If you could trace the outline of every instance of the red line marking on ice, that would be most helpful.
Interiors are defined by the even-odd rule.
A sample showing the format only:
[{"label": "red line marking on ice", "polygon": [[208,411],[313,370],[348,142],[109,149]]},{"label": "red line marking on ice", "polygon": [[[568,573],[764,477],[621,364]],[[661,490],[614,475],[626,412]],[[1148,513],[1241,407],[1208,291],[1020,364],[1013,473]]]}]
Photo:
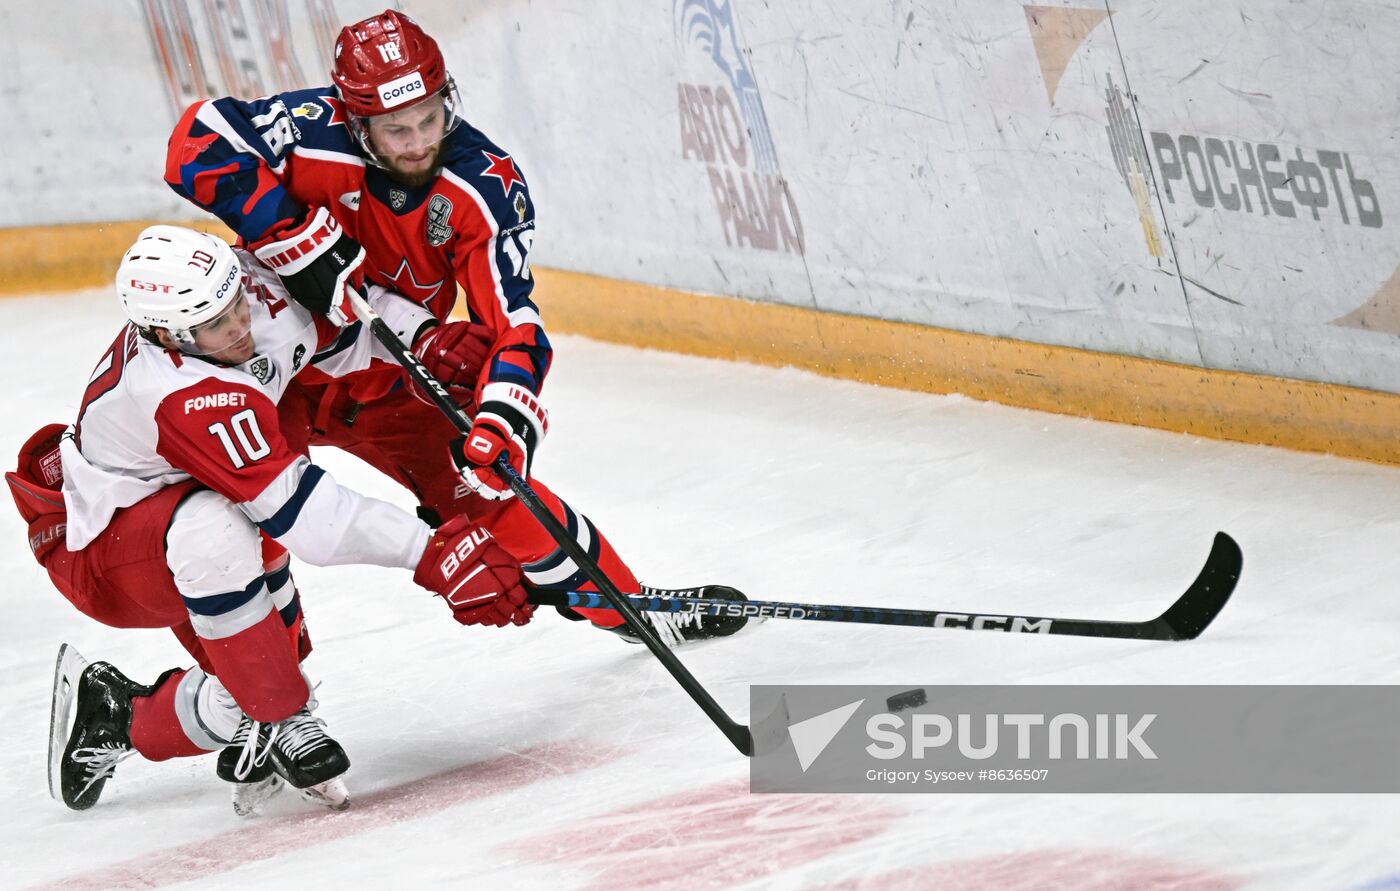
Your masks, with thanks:
[{"label": "red line marking on ice", "polygon": [[511,843],[507,849],[521,859],[566,864],[573,870],[592,874],[587,889],[689,889],[701,886],[716,888],[754,881],[829,854],[879,834],[905,811],[856,796],[752,795],[745,781],[722,783],[647,802],[580,822],[564,832],[557,831]]},{"label": "red line marking on ice", "polygon": [[203,878],[256,862],[286,856],[299,850],[352,836],[456,806],[467,801],[507,792],[541,781],[577,772],[615,758],[620,750],[579,741],[546,745],[465,766],[358,797],[342,812],[330,812],[310,803],[308,812],[258,820],[245,827],[169,848],[150,851],[131,859],[62,878],[37,887],[43,891],[89,887],[109,889],[145,889]]},{"label": "red line marking on ice", "polygon": [[813,889],[817,891],[978,891],[989,887],[1003,891],[1058,891],[1067,887],[1082,891],[1232,891],[1246,883],[1244,878],[1187,865],[1118,853],[1087,850],[1044,850],[1005,855],[947,861],[851,879]]}]

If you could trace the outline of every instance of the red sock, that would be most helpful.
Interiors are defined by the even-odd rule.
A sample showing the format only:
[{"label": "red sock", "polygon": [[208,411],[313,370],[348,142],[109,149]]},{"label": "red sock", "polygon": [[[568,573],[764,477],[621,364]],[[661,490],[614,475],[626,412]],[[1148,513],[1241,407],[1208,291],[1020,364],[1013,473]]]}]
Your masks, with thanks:
[{"label": "red sock", "polygon": [[[622,594],[634,594],[640,591],[639,583],[628,567],[624,564],[600,531],[597,535],[600,548],[598,560],[599,566]],[[624,620],[620,612],[608,609],[574,608],[575,612],[583,616],[597,626],[604,628],[612,628],[624,624]],[[597,592],[598,588],[592,581],[588,581],[578,589],[590,592]]]},{"label": "red sock", "polygon": [[163,676],[152,695],[134,697],[132,701],[133,714],[130,731],[130,739],[137,752],[149,761],[163,761],[171,758],[200,755],[209,752],[192,742],[182,728],[175,709],[175,695],[186,670],[180,670]]},{"label": "red sock", "polygon": [[[484,518],[496,540],[524,564],[532,564],[558,552],[557,543],[518,499],[510,499],[494,514]],[[538,480],[530,481],[543,503],[566,526],[587,527],[587,533],[581,536],[590,542],[589,552],[595,555],[599,567],[620,592],[636,594],[641,587],[632,572],[604,535],[583,516],[574,512]],[[608,609],[573,608],[575,612],[600,627],[611,628],[624,623],[621,613]],[[599,590],[594,583],[586,579],[580,570],[574,581],[563,583],[575,590],[593,592]]]},{"label": "red sock", "polygon": [[278,612],[270,609],[267,615],[256,624],[229,637],[217,639],[201,639],[201,645],[215,668],[214,672],[247,715],[258,721],[269,723],[288,718],[308,701],[309,690],[299,668],[298,653]]}]

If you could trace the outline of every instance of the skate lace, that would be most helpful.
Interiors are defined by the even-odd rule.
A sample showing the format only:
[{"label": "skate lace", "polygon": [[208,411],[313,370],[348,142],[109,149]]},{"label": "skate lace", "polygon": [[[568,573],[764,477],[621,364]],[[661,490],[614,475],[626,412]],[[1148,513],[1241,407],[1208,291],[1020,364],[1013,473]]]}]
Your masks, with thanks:
[{"label": "skate lace", "polygon": [[683,629],[693,625],[703,629],[702,614],[690,612],[648,612],[643,615],[657,632],[659,638],[670,648],[674,648],[684,643]]},{"label": "skate lace", "polygon": [[259,753],[258,744],[260,722],[245,717],[236,734],[232,745],[240,745],[239,736],[245,737],[241,742],[242,748],[233,774],[240,781],[244,781],[253,769],[265,763],[271,752],[275,730],[271,733],[264,748]]},{"label": "skate lace", "polygon": [[278,742],[278,746],[290,759],[297,759],[326,741],[328,737],[324,731],[324,721],[311,715],[305,710],[283,721],[274,727],[273,736]]},{"label": "skate lace", "polygon": [[84,771],[89,778],[76,797],[81,797],[96,783],[112,776],[118,763],[134,754],[135,750],[114,742],[108,742],[98,746],[75,749],[70,757],[72,761],[83,766]]}]

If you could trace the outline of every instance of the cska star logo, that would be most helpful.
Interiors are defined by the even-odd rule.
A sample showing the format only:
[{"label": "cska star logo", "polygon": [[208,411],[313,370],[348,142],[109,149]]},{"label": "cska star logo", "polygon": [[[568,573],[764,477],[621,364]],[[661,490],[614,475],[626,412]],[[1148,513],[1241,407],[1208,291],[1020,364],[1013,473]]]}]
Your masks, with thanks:
[{"label": "cska star logo", "polygon": [[483,154],[489,162],[488,167],[483,171],[483,175],[495,177],[500,181],[505,195],[509,196],[515,184],[519,184],[523,187],[524,183],[515,166],[512,159],[509,155],[497,156],[488,151],[483,150]]},{"label": "cska star logo", "polygon": [[426,305],[434,298],[446,280],[444,279],[424,284],[418,282],[407,258],[403,258],[393,276],[381,270],[382,281],[396,292],[417,302]]}]

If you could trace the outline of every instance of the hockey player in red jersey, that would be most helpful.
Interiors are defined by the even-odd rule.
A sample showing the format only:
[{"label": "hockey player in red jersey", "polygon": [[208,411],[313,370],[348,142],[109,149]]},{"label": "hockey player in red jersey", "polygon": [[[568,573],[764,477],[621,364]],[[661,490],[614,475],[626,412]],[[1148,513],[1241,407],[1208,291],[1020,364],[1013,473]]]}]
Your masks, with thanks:
[{"label": "hockey player in red jersey", "polygon": [[[348,450],[412,490],[430,521],[462,513],[490,526],[502,545],[522,561],[529,582],[551,588],[593,590],[587,579],[489,468],[502,452],[525,478],[548,427],[539,396],[553,355],[534,302],[529,257],[535,234],[535,205],[515,159],[464,119],[457,90],[436,42],[409,18],[390,9],[343,29],[335,45],[334,86],[291,91],[250,101],[227,98],[198,102],[185,111],[170,140],[165,177],[173,190],[222,219],[282,277],[295,300],[340,322],[348,322],[343,290],[361,280],[389,287],[424,306],[434,318],[404,338],[434,376],[445,384],[474,421],[455,468],[446,453],[456,429],[390,370],[293,387],[280,405],[283,430],[294,448],[329,444]],[[594,525],[533,478],[532,486],[621,590],[639,591],[636,577]],[[711,619],[694,614],[647,613],[646,618],[668,643],[734,633],[744,618]],[[616,612],[579,609],[596,624],[632,636]],[[468,321],[448,321],[461,286]],[[710,588],[698,592],[741,598],[733,589]]]},{"label": "hockey player in red jersey", "polygon": [[[29,439],[7,481],[27,528],[33,553],[61,593],[86,615],[112,627],[171,628],[198,666],[164,673],[152,686],[137,685],[105,662],[89,665],[65,645],[56,671],[50,790],[73,809],[92,807],[119,760],[134,752],[154,761],[221,750],[218,774],[244,788],[279,778],[336,807],[348,800],[340,778],[350,762],[310,709],[315,705],[299,665],[310,649],[286,551],[314,565],[365,563],[411,570],[416,583],[443,597],[461,624],[523,625],[531,618],[518,562],[479,524],[457,515],[435,531],[414,515],[345,488],[284,440],[275,405],[297,376],[314,375],[327,379],[380,366],[390,357],[370,336],[338,329],[289,299],[278,277],[213,236],[169,226],[146,229],[123,258],[115,280],[128,323],[105,352],[87,385],[74,426],[48,425]],[[370,305],[395,329],[412,330],[429,318],[423,307],[373,286]]]}]

